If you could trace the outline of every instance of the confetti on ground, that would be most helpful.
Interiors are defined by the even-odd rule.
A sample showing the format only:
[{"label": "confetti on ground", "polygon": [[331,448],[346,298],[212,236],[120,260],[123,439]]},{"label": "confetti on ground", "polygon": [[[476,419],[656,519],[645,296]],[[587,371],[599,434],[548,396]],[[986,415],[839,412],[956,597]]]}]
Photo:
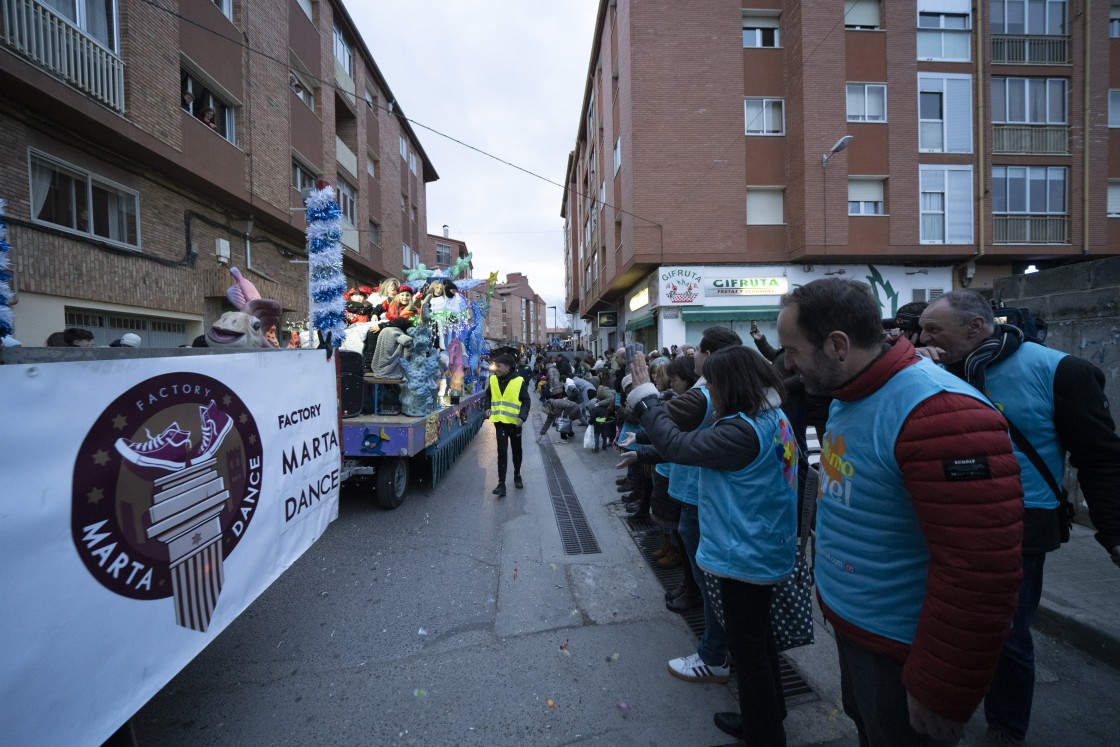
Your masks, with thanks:
[{"label": "confetti on ground", "polygon": [[555,709],[557,704],[556,703],[553,699],[550,698],[546,700],[546,705],[551,709]]},{"label": "confetti on ground", "polygon": [[418,635],[421,636],[426,636],[428,635],[428,631],[426,628],[422,627],[418,629]]},{"label": "confetti on ground", "polygon": [[552,563],[554,564],[550,564],[550,568],[554,571],[558,569],[557,568],[556,564]]},{"label": "confetti on ground", "polygon": [[565,641],[559,645],[559,650],[566,655],[570,655],[569,647],[570,645],[570,639],[565,639]]},{"label": "confetti on ground", "polygon": [[515,582],[518,578],[518,570],[515,566],[515,568],[513,572],[513,579]]},{"label": "confetti on ground", "polygon": [[426,695],[426,690],[418,688],[414,690],[414,696],[419,699],[423,699]]},{"label": "confetti on ground", "polygon": [[573,609],[570,613],[570,617],[575,617],[579,616],[579,610],[577,609]]},{"label": "confetti on ground", "polygon": [[606,661],[609,663],[618,661],[620,657],[618,653],[616,652],[606,657]]},{"label": "confetti on ground", "polygon": [[616,706],[621,713],[622,713],[623,717],[628,717],[630,710],[630,705],[624,702],[619,702]]}]

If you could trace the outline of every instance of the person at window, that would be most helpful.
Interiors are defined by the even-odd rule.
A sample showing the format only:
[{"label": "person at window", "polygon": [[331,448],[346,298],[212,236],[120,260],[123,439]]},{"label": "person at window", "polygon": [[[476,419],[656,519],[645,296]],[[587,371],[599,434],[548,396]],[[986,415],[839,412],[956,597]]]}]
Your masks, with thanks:
[{"label": "person at window", "polygon": [[207,107],[203,109],[201,119],[202,123],[214,131],[219,133],[219,124],[215,121],[216,113],[212,107]]},{"label": "person at window", "polygon": [[294,72],[290,74],[290,79],[289,81],[291,90],[298,96],[302,96],[303,92],[303,86]]},{"label": "person at window", "polygon": [[193,93],[188,90],[183,90],[181,97],[181,107],[190,114],[192,112],[194,97]]}]

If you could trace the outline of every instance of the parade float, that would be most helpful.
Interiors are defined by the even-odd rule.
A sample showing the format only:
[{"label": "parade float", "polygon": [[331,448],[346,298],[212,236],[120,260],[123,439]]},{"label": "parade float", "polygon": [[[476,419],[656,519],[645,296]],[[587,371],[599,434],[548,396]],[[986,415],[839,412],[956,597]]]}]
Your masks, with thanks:
[{"label": "parade float", "polygon": [[[337,203],[328,185],[307,199],[310,314],[307,345],[278,340],[279,304],[259,296],[252,284],[232,267],[231,306],[206,332],[204,347],[156,349],[0,347],[0,411],[4,411],[4,521],[0,523],[0,592],[15,613],[0,618],[0,637],[20,643],[0,659],[0,696],[8,707],[5,740],[13,744],[101,744],[208,645],[316,541],[337,516],[342,481],[374,478],[381,506],[400,505],[413,467],[430,465],[431,481],[438,481],[481,425],[482,322],[488,299],[482,284],[417,268],[407,281],[428,289],[434,279],[479,294],[473,298],[408,299],[413,312],[377,336],[401,351],[383,361],[399,378],[379,378],[359,367],[356,381],[341,372],[344,360],[363,354],[343,351],[348,303],[342,272]],[[9,259],[0,200],[0,338],[13,340]],[[340,390],[359,403],[356,412],[340,406]]]}]

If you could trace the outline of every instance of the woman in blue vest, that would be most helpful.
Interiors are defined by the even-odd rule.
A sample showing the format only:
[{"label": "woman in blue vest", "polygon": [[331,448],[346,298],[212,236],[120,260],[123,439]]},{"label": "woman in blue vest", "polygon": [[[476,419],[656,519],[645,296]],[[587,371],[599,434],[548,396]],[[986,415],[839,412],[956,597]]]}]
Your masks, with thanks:
[{"label": "woman in blue vest", "polygon": [[[785,705],[769,613],[772,587],[792,574],[797,548],[797,446],[788,420],[780,408],[783,382],[763,356],[740,345],[713,352],[702,367],[715,413],[709,424],[690,432],[681,432],[659,404],[656,388],[649,382],[648,368],[639,354],[631,364],[635,387],[626,400],[638,415],[650,441],[663,458],[674,463],[700,467],[698,504],[700,533],[696,564],[720,581],[729,648],[738,676],[741,719],[734,714],[716,714],[716,725],[741,737],[749,745],[785,745]],[[637,458],[625,454],[623,464]]]}]

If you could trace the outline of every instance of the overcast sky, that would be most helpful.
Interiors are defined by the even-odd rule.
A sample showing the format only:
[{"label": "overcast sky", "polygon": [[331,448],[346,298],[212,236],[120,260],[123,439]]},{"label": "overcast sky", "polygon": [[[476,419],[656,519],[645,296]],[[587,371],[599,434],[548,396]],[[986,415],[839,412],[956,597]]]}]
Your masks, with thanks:
[{"label": "overcast sky", "polygon": [[[522,272],[549,306],[559,306],[560,325],[564,324],[563,220],[560,216],[562,189],[484,156],[423,128],[423,124],[557,183],[563,183],[568,154],[575,143],[598,0],[406,0],[370,2],[351,0],[346,5],[374,58],[441,178],[427,185],[427,230],[438,235],[447,223],[452,237],[465,241],[472,252],[476,278],[498,269],[503,280],[508,272]],[[548,311],[547,325],[552,326],[553,312]]]}]

